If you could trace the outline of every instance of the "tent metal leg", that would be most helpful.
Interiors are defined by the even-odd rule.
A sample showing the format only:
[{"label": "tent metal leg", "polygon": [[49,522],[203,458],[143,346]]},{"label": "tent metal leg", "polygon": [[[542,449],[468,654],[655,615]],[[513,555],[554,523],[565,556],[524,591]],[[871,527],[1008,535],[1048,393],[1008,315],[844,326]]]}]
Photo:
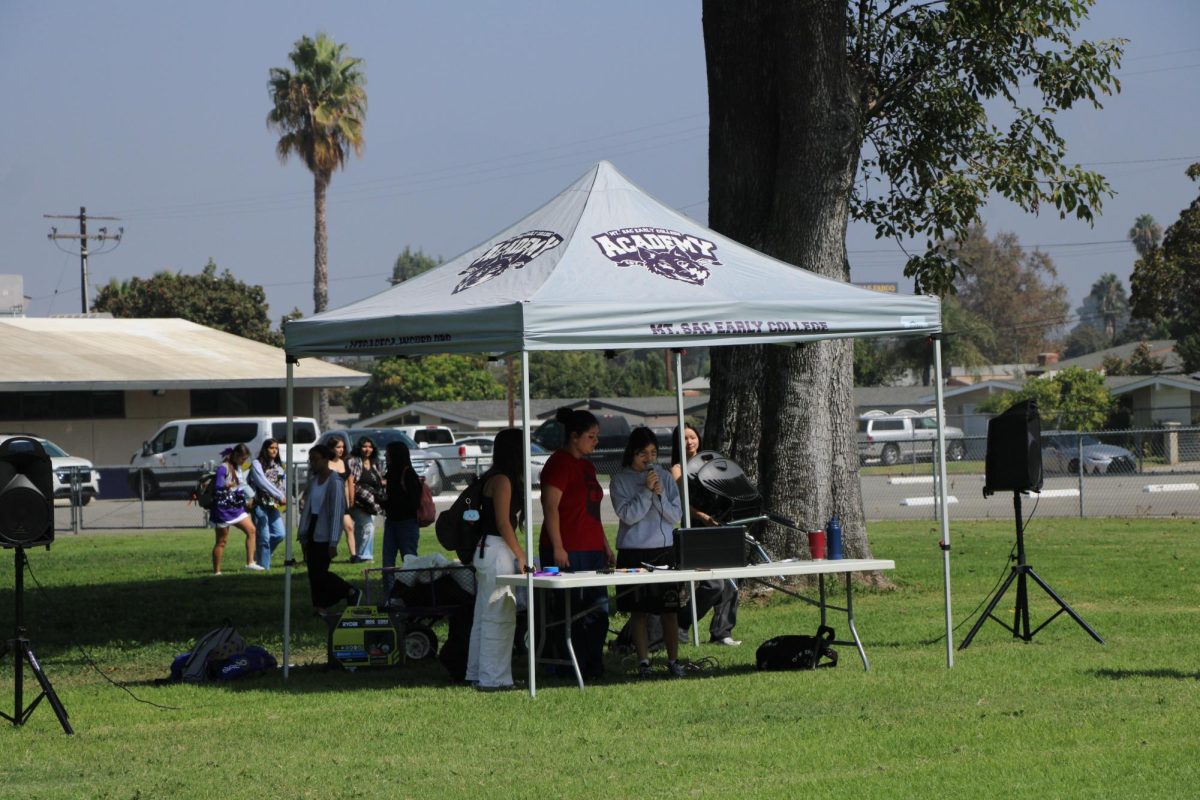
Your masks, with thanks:
[{"label": "tent metal leg", "polygon": [[531,452],[531,436],[529,350],[523,350],[521,354],[522,376],[522,396],[521,400],[522,430],[524,452],[527,456],[524,460],[524,521],[526,544],[526,563],[527,629],[529,640],[527,665],[528,669],[529,694],[531,698],[536,696],[537,635],[536,618],[536,604],[533,581],[534,540],[532,530],[533,513],[531,483],[532,475],[530,462],[528,456]]},{"label": "tent metal leg", "polygon": [[939,518],[941,533],[940,547],[943,555],[945,632],[947,668],[952,668],[954,664],[953,626],[952,617],[950,568],[950,540],[947,493],[949,488],[946,463],[945,416],[942,366],[941,333],[932,335],[935,375],[935,387],[937,426],[937,479],[935,489],[938,502]]}]

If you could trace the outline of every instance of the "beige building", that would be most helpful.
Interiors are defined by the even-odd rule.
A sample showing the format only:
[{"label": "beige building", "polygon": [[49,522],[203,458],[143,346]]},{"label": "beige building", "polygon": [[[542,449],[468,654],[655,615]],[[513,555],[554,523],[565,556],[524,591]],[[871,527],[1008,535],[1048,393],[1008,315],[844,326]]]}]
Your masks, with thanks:
[{"label": "beige building", "polygon": [[[44,318],[0,317],[0,433],[23,433],[49,438],[72,454],[93,460],[97,466],[128,464],[132,454],[167,421],[180,418],[284,414],[286,366],[284,350],[180,319]],[[366,374],[315,359],[302,359],[295,367],[295,415],[316,416],[318,389],[361,386],[369,379]]]}]

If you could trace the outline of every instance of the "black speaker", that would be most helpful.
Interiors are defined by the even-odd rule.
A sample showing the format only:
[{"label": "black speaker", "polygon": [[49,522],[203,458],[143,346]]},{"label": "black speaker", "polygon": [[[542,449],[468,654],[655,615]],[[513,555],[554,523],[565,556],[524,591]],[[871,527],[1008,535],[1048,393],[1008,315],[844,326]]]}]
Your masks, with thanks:
[{"label": "black speaker", "polygon": [[685,528],[677,529],[673,532],[674,566],[679,569],[706,569],[745,566],[745,526],[721,526],[689,529]]},{"label": "black speaker", "polygon": [[987,447],[985,465],[985,495],[1000,491],[1039,491],[1043,486],[1041,435],[1041,425],[1035,400],[1026,400],[1016,404],[1006,411],[990,420],[988,424]]},{"label": "black speaker", "polygon": [[37,439],[19,436],[10,438],[0,444],[0,547],[30,547],[50,544],[54,537],[53,496],[53,483],[51,459]]}]

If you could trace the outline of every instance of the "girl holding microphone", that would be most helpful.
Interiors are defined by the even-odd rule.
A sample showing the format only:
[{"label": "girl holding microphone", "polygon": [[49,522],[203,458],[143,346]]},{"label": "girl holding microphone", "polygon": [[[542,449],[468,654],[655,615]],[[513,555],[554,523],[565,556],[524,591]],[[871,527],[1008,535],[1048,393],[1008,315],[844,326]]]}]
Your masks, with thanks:
[{"label": "girl holding microphone", "polygon": [[[610,498],[619,519],[616,564],[618,568],[637,568],[644,565],[669,566],[673,541],[673,530],[683,516],[678,488],[670,473],[658,465],[658,443],[655,435],[649,428],[639,427],[631,432],[622,459],[622,469],[613,475],[610,486]],[[646,620],[649,614],[660,614],[668,658],[667,670],[670,677],[682,677],[685,671],[678,661],[678,612],[688,604],[682,583],[637,584],[617,596],[617,609],[631,615],[631,631],[639,660],[638,671],[640,677],[651,677]]]}]

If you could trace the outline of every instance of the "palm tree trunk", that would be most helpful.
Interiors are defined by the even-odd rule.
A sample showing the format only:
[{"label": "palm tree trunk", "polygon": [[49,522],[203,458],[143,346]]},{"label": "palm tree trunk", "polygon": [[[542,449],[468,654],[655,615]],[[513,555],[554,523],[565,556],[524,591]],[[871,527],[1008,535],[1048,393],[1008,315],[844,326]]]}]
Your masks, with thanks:
[{"label": "palm tree trunk", "polygon": [[[313,287],[314,313],[320,313],[327,309],[328,302],[328,263],[326,213],[326,191],[329,183],[330,175],[314,172],[314,278]],[[318,420],[321,430],[327,430],[332,428],[329,389],[321,389],[318,393]]]},{"label": "palm tree trunk", "polygon": [[314,276],[313,287],[314,313],[318,314],[326,310],[328,302],[327,229],[326,218],[326,192],[329,182],[329,176],[314,172]]}]

